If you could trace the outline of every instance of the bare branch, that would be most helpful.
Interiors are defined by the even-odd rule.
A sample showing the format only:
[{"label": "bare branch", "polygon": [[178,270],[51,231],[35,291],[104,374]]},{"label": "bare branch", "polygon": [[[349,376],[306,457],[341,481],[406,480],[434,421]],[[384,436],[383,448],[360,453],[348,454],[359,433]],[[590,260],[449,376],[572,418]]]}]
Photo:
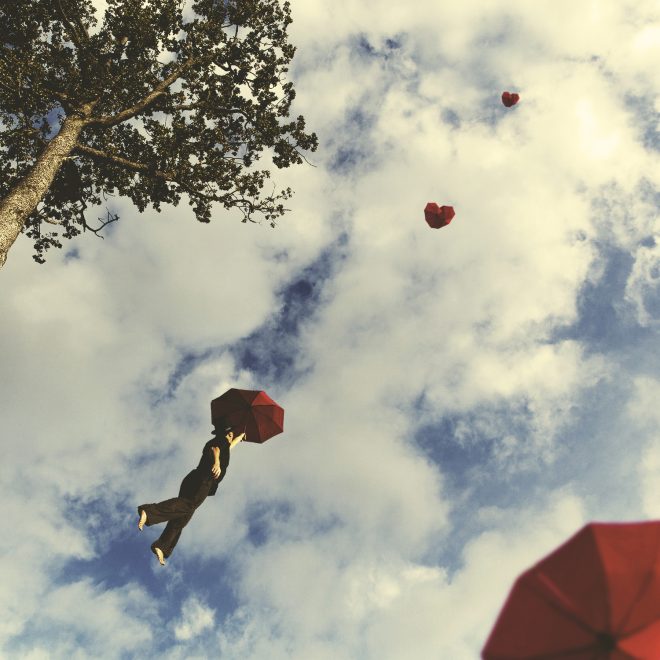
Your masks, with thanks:
[{"label": "bare branch", "polygon": [[309,162],[303,153],[302,153],[296,148],[294,148],[294,149],[299,156],[309,165],[316,168],[317,166]]},{"label": "bare branch", "polygon": [[117,221],[119,218],[118,214],[113,214],[107,209],[106,214],[107,219],[104,222],[99,216],[98,220],[102,223],[101,226],[96,229],[93,228],[88,225],[83,216],[82,217],[82,222],[84,229],[90,231],[102,239],[105,238],[98,233],[107,225]]}]

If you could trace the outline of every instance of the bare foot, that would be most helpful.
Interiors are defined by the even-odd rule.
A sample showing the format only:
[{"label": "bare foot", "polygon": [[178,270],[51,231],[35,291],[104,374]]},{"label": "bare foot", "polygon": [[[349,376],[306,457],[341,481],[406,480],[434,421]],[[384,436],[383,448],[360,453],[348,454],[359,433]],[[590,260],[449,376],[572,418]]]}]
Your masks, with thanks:
[{"label": "bare foot", "polygon": [[165,561],[163,553],[161,549],[157,547],[154,547],[154,552],[156,555],[160,564],[163,566],[165,565]]},{"label": "bare foot", "polygon": [[145,511],[141,510],[140,514],[140,518],[138,523],[138,527],[139,531],[142,531],[147,519],[147,515]]}]

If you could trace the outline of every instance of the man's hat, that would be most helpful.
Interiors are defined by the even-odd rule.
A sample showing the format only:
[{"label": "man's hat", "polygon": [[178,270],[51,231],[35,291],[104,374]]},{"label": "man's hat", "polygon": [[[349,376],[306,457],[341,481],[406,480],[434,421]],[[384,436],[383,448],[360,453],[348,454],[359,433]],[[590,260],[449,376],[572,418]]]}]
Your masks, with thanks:
[{"label": "man's hat", "polygon": [[233,427],[224,420],[221,419],[214,423],[215,430],[216,432],[221,431],[225,433],[225,434],[231,431],[233,431]]}]

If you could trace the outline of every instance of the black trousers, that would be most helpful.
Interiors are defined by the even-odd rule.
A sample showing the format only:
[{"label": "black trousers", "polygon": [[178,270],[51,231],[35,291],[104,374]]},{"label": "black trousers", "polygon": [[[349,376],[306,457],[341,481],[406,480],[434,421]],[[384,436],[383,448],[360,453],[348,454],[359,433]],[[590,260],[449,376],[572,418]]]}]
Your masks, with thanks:
[{"label": "black trousers", "polygon": [[201,505],[208,495],[209,490],[215,479],[210,475],[206,476],[194,468],[183,480],[181,484],[178,497],[170,499],[157,503],[138,505],[138,513],[144,510],[147,516],[146,525],[150,526],[164,522],[168,522],[162,534],[151,546],[152,552],[158,547],[166,558],[170,556],[179,539],[182,530],[188,523],[192,517],[195,510]]}]

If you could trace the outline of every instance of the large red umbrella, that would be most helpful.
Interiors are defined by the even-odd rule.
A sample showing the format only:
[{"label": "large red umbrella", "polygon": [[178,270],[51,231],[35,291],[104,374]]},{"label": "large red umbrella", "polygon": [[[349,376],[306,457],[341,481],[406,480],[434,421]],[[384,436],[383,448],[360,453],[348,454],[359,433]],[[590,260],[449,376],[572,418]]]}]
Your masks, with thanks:
[{"label": "large red umbrella", "polygon": [[572,660],[623,660],[660,658],[660,521],[635,523],[593,523],[587,525],[559,548],[520,576],[515,583],[482,652],[483,660],[547,660],[564,658]]},{"label": "large red umbrella", "polygon": [[213,424],[217,425],[221,422],[233,427],[235,433],[246,432],[246,441],[261,443],[283,431],[284,410],[263,391],[246,390],[231,388],[221,396],[211,401],[211,415]]}]

